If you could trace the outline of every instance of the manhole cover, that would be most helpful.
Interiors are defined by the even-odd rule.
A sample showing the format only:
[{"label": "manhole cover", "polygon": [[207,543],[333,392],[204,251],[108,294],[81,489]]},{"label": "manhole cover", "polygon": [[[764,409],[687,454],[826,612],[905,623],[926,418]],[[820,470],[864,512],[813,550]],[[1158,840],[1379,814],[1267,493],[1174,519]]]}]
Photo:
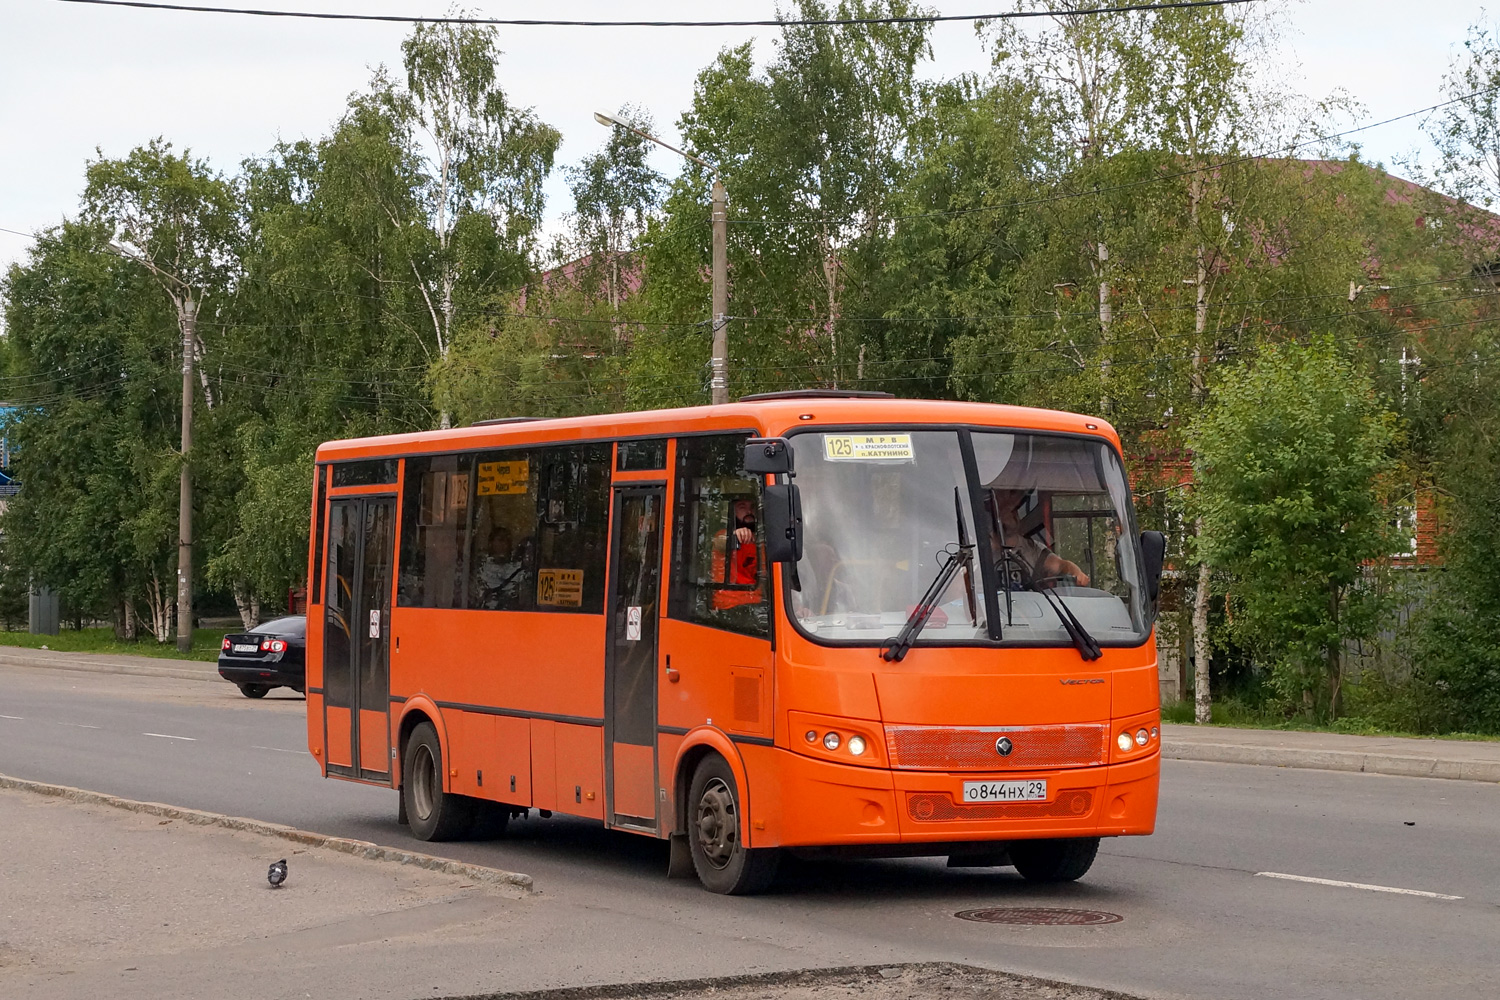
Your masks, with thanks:
[{"label": "manhole cover", "polygon": [[971,921],[1013,925],[1049,926],[1085,926],[1109,924],[1123,921],[1123,916],[1103,911],[1082,909],[1034,907],[1000,907],[959,911],[954,916]]}]

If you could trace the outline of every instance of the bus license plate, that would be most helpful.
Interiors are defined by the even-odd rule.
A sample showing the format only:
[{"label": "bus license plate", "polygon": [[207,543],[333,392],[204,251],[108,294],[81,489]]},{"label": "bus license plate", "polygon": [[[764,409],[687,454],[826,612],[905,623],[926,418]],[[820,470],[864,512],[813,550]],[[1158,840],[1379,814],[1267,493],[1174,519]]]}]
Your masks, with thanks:
[{"label": "bus license plate", "polygon": [[1048,782],[1044,779],[985,781],[965,781],[962,788],[963,802],[967,804],[1000,801],[1046,801],[1048,797]]}]

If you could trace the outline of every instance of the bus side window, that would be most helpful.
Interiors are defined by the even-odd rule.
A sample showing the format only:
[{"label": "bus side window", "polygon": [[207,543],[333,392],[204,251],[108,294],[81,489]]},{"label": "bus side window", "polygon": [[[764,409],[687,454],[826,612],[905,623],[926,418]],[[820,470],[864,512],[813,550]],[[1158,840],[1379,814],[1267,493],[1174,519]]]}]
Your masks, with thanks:
[{"label": "bus side window", "polygon": [[536,551],[540,470],[538,460],[542,453],[537,450],[509,450],[482,454],[477,457],[466,607],[478,610],[533,610],[537,567]]},{"label": "bus side window", "polygon": [[407,459],[403,487],[402,537],[398,583],[398,605],[407,607],[456,608],[461,604],[471,482],[472,456],[444,455]]},{"label": "bus side window", "polygon": [[742,470],[744,434],[683,438],[678,440],[673,552],[668,614],[673,618],[757,636],[769,635],[767,592],[770,578],[765,565],[759,480]]},{"label": "bus side window", "polygon": [[611,488],[611,448],[607,443],[551,448],[541,452],[541,485],[538,500],[539,521],[538,566],[534,587],[537,610],[603,614],[605,571],[608,542],[607,534]]}]

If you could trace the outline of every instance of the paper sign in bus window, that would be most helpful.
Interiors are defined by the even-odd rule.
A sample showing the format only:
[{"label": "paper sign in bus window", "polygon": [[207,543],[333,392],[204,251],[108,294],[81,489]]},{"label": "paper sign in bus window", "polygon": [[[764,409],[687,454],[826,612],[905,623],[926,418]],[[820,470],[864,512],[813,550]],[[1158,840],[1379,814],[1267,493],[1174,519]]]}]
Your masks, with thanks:
[{"label": "paper sign in bus window", "polygon": [[538,605],[561,607],[581,607],[584,571],[580,569],[566,569],[544,568],[539,571],[538,578],[537,601]]},{"label": "paper sign in bus window", "polygon": [[825,458],[829,461],[909,461],[914,459],[912,436],[908,434],[831,434],[824,436]]},{"label": "paper sign in bus window", "polygon": [[478,463],[477,496],[523,494],[528,492],[530,479],[529,460],[522,459],[513,461]]},{"label": "paper sign in bus window", "polygon": [[626,641],[640,641],[642,632],[642,606],[628,606],[627,610],[626,625]]}]

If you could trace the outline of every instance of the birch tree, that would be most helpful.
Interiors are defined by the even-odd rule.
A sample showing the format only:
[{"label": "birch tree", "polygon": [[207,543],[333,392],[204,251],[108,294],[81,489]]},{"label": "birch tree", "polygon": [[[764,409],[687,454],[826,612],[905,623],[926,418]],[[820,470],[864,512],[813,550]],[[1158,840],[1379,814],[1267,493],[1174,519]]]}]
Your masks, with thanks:
[{"label": "birch tree", "polygon": [[[417,170],[416,191],[425,209],[426,246],[406,261],[430,319],[431,361],[446,360],[461,307],[500,288],[519,286],[530,269],[544,205],[543,184],[552,167],[561,136],[528,109],[514,106],[499,83],[495,71],[501,55],[494,26],[422,23],[402,44],[405,88],[377,73],[373,94],[403,132]],[[418,224],[390,208],[388,221],[397,228]],[[450,426],[449,413],[440,412],[440,426]]]}]

